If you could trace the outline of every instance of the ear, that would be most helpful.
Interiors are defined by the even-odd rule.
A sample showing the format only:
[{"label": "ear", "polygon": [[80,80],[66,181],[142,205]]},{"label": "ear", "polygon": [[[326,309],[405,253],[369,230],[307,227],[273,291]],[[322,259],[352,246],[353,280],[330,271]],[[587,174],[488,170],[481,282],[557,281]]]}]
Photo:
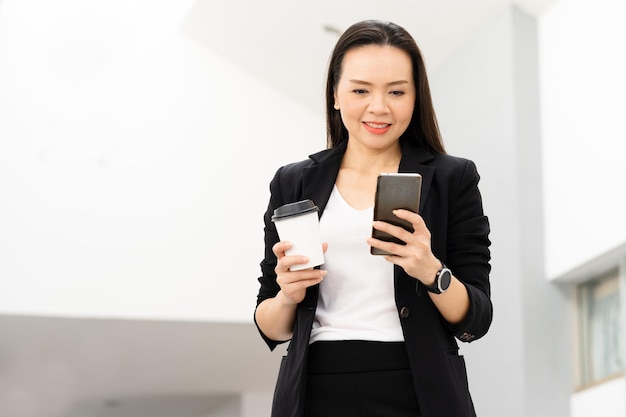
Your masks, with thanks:
[{"label": "ear", "polygon": [[339,110],[340,109],[338,101],[337,93],[335,89],[334,94],[334,108],[335,110]]}]

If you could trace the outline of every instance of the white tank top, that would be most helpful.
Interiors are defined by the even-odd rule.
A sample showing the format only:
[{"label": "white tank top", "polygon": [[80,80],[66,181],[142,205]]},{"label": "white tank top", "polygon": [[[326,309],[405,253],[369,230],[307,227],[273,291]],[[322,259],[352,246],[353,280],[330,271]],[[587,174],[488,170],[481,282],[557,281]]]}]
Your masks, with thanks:
[{"label": "white tank top", "polygon": [[386,261],[384,257],[371,255],[369,246],[365,240],[371,235],[373,207],[363,210],[358,210],[350,206],[343,198],[335,185],[320,221],[322,240],[328,243],[328,249],[325,255],[325,263],[321,267],[329,272],[321,283],[317,308],[311,334],[310,342],[337,340],[404,341],[404,339],[395,302],[394,289],[393,264]]}]

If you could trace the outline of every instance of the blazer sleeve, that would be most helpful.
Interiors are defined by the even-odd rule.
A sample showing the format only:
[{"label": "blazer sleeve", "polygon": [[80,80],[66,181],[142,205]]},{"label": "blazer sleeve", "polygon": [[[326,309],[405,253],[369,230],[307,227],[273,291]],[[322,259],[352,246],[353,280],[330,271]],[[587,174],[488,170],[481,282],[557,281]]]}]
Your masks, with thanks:
[{"label": "blazer sleeve", "polygon": [[[276,173],[270,184],[270,198],[267,209],[264,215],[264,242],[265,246],[264,257],[260,264],[261,270],[261,275],[258,279],[260,286],[257,296],[256,306],[266,299],[275,297],[281,288],[277,283],[275,269],[277,260],[271,248],[280,240],[275,226],[271,219],[275,208],[276,208],[286,203],[281,188],[281,176],[286,167],[281,167]],[[269,338],[262,332],[256,321],[256,310],[255,308],[254,321],[256,326],[261,336],[271,350],[274,350],[278,345],[287,341],[276,341]]]},{"label": "blazer sleeve", "polygon": [[467,289],[470,302],[470,307],[467,315],[462,322],[455,326],[450,325],[451,330],[460,341],[471,342],[480,338],[486,334],[491,324],[493,315],[493,308],[490,296],[490,287],[489,276],[491,268],[490,263],[490,242],[489,238],[490,228],[488,218],[484,215],[481,195],[478,187],[478,183],[480,178],[475,165],[472,161],[466,160],[457,185],[451,184],[449,199],[448,228],[446,262],[447,266],[452,270],[453,275],[463,283]]}]

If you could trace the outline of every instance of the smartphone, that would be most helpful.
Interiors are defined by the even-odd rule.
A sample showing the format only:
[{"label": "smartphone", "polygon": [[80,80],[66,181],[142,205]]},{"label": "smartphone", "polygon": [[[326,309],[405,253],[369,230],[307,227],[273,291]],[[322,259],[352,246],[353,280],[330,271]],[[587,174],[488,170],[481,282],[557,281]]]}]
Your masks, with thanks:
[{"label": "smartphone", "polygon": [[[410,223],[395,216],[392,211],[396,209],[403,209],[418,213],[421,193],[422,176],[417,173],[382,173],[378,175],[374,209],[374,221],[383,221],[401,227],[412,233],[414,229]],[[372,228],[372,237],[380,240],[392,242],[400,244],[406,243],[382,231]],[[371,247],[371,254],[376,255],[385,255],[390,253],[379,249]]]}]

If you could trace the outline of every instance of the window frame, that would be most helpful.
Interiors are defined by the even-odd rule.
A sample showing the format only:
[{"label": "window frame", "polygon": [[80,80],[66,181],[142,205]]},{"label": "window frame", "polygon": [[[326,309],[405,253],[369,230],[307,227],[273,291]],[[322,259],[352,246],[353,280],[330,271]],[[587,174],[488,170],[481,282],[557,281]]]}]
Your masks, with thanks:
[{"label": "window frame", "polygon": [[[624,261],[603,272],[595,274],[588,279],[578,283],[574,290],[575,322],[574,336],[575,344],[574,355],[576,375],[575,382],[575,391],[580,391],[614,379],[623,377],[625,373],[625,365],[624,342],[626,322],[625,317],[626,301],[624,286]],[[618,371],[598,378],[594,377],[592,344],[589,340],[590,327],[590,310],[591,306],[590,299],[593,295],[590,293],[603,285],[608,286],[615,285],[619,303],[619,321],[618,326],[619,332],[618,350],[622,368]]]},{"label": "window frame", "polygon": [[[595,257],[587,260],[564,272],[549,279],[553,283],[562,289],[565,295],[569,300],[569,337],[571,349],[564,353],[570,357],[571,365],[571,382],[574,393],[598,386],[608,381],[626,377],[626,369],[622,374],[596,383],[582,384],[580,363],[579,359],[580,355],[578,319],[578,308],[576,295],[577,291],[577,286],[617,268],[619,271],[620,289],[621,319],[622,329],[626,327],[626,241],[599,254]],[[621,337],[622,355],[622,364],[626,368],[626,330],[622,330]]]}]

